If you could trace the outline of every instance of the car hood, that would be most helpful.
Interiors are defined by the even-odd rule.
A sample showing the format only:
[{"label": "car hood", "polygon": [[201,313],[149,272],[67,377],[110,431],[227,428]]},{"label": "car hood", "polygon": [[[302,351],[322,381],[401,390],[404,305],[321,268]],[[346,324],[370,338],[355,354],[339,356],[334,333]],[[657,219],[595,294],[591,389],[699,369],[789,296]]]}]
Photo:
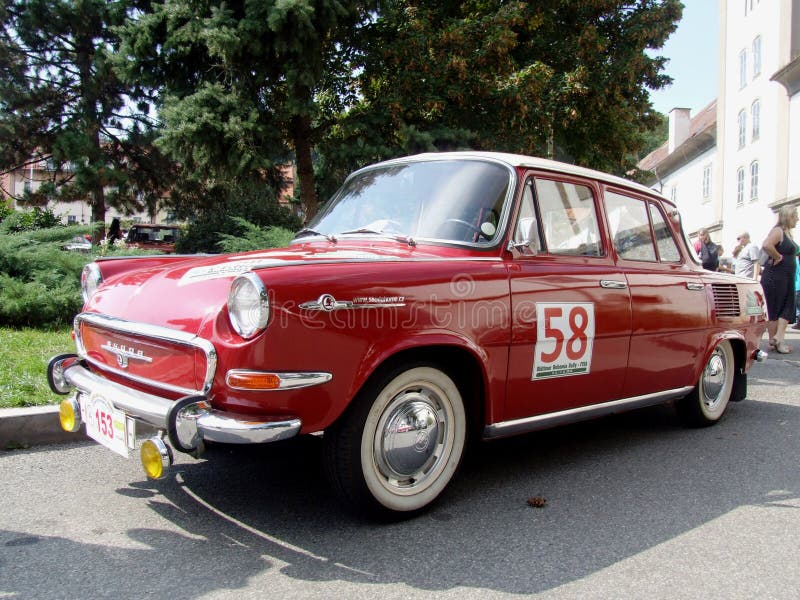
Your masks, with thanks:
[{"label": "car hood", "polygon": [[[138,268],[136,258],[127,259],[126,270],[109,277],[88,303],[85,310],[135,322],[149,323],[195,334],[199,333],[205,323],[216,318],[226,303],[231,281],[234,277],[249,271],[257,272],[274,268],[349,263],[368,263],[403,260],[430,260],[442,258],[442,253],[433,248],[426,250],[404,244],[343,245],[345,244],[302,244],[286,248],[237,254],[174,258],[157,266]],[[451,254],[452,249],[442,249],[445,255]]]}]

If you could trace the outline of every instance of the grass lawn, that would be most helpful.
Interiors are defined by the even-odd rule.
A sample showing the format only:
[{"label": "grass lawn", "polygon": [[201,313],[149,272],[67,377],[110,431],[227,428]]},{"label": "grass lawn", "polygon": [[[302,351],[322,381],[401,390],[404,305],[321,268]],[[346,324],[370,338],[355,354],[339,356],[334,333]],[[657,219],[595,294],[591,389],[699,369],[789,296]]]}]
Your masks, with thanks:
[{"label": "grass lawn", "polygon": [[29,329],[13,329],[0,326],[0,408],[5,408],[52,404],[57,404],[62,398],[51,391],[48,386],[46,372],[47,363],[53,355],[76,351],[68,328],[49,331]]}]

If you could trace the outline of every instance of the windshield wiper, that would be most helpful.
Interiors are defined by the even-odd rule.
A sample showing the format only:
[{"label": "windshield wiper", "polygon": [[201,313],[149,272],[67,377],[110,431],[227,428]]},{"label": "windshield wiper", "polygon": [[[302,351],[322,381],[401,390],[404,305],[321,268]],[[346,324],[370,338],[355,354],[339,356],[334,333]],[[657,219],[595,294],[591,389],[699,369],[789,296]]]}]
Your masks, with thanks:
[{"label": "windshield wiper", "polygon": [[298,238],[312,235],[324,237],[327,240],[332,243],[336,243],[337,239],[332,235],[319,232],[310,228],[303,228],[294,235],[293,239],[298,239]]},{"label": "windshield wiper", "polygon": [[340,235],[355,234],[372,234],[390,238],[407,244],[410,246],[416,246],[416,242],[412,237],[400,234],[396,234],[390,233],[368,228],[360,228],[358,229],[341,232]]}]

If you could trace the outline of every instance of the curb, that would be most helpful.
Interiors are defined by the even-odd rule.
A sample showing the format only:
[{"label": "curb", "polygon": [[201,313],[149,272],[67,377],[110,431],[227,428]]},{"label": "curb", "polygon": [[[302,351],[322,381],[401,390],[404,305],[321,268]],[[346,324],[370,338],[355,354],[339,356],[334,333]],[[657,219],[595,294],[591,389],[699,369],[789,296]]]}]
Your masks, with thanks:
[{"label": "curb", "polygon": [[80,441],[88,439],[83,431],[75,433],[66,432],[61,428],[59,420],[59,407],[55,405],[40,406],[19,408],[8,408],[0,409],[0,450],[26,448],[35,445],[40,445]]}]

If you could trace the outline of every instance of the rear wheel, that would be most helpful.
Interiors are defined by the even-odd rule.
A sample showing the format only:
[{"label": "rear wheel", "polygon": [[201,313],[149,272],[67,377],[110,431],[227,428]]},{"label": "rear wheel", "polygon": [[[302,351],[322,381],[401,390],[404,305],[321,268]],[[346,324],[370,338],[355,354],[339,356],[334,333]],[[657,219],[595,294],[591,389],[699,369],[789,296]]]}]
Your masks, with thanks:
[{"label": "rear wheel", "polygon": [[690,394],[677,402],[676,406],[678,414],[684,424],[693,427],[709,426],[719,421],[726,412],[732,392],[736,365],[730,343],[725,340],[716,347],[710,356],[700,376],[698,383]]},{"label": "rear wheel", "polygon": [[336,425],[325,433],[325,468],[334,487],[348,505],[377,516],[411,514],[427,506],[441,494],[455,473],[462,457],[466,434],[466,418],[462,397],[454,381],[443,371],[432,365],[406,365],[391,372],[367,386]]}]

